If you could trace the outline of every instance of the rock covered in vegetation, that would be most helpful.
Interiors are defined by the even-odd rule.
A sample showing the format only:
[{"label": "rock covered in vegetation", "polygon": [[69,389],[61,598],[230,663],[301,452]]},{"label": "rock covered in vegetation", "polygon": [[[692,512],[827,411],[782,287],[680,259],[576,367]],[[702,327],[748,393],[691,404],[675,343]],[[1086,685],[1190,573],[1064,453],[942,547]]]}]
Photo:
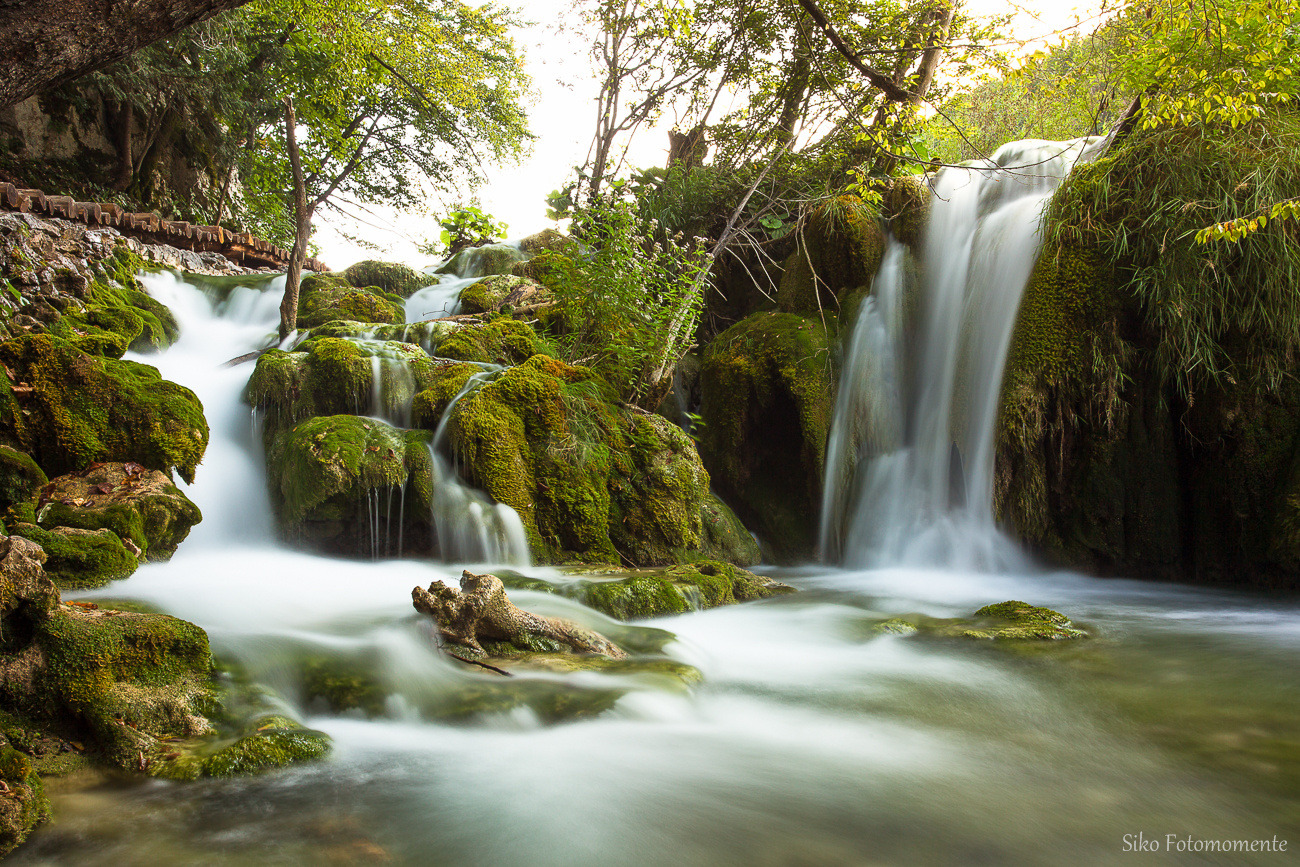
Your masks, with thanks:
[{"label": "rock covered in vegetation", "polygon": [[[432,383],[437,362],[417,345],[390,340],[344,338],[315,334],[292,352],[270,350],[261,355],[247,387],[245,398],[260,411],[267,444],[280,430],[316,416],[352,414],[399,418],[407,414],[414,395]],[[321,329],[317,332],[338,333],[344,323],[332,323],[336,327]],[[376,373],[380,380],[376,389]]]},{"label": "rock covered in vegetation", "polygon": [[47,476],[29,455],[8,446],[0,445],[0,514],[12,514],[15,507],[30,520],[34,520],[34,511],[40,490],[49,482]]},{"label": "rock covered in vegetation", "polygon": [[520,250],[534,257],[543,251],[569,253],[580,251],[581,246],[577,240],[554,229],[547,228],[526,237],[519,242]]},{"label": "rock covered in vegetation", "polygon": [[129,577],[139,567],[138,552],[131,549],[122,538],[110,529],[87,529],[59,526],[48,529],[28,523],[16,523],[10,529],[14,535],[26,538],[40,545],[48,556],[46,571],[51,579],[62,589],[90,589],[104,586],[112,581]]},{"label": "rock covered in vegetation", "polygon": [[919,177],[894,178],[883,192],[881,206],[882,217],[886,220],[890,233],[901,242],[914,250],[919,249],[929,216],[931,193],[927,181]]},{"label": "rock covered in vegetation", "polygon": [[[534,557],[541,562],[618,562],[620,557],[641,565],[666,565],[698,557],[704,543],[703,511],[709,502],[709,479],[691,442],[682,431],[662,417],[610,403],[603,383],[587,369],[572,366],[543,355],[534,355],[459,400],[452,411],[449,440],[471,483],[516,510],[523,522]],[[442,369],[445,380],[418,397],[415,410],[417,423],[432,427],[475,370],[466,365]]]},{"label": "rock covered in vegetation", "polygon": [[545,347],[536,332],[527,324],[501,315],[486,323],[465,325],[449,333],[435,348],[440,357],[482,364],[519,364],[544,351]]},{"label": "rock covered in vegetation", "polygon": [[628,620],[673,615],[796,592],[794,587],[725,563],[713,561],[701,561],[654,572],[611,580],[583,582],[574,596],[587,605],[617,619]]},{"label": "rock covered in vegetation", "polygon": [[4,790],[0,795],[0,857],[7,855],[27,838],[32,829],[47,819],[50,813],[49,801],[45,796],[41,780],[28,757],[9,745],[6,738],[0,734],[0,783],[4,783]]},{"label": "rock covered in vegetation", "polygon": [[405,310],[400,296],[376,288],[354,287],[342,274],[312,274],[303,279],[300,288],[297,325],[301,329],[310,329],[334,320],[340,320],[381,324],[399,324],[405,322]]},{"label": "rock covered in vegetation", "polygon": [[[478,575],[465,570],[462,575],[459,590],[434,581],[427,590],[416,586],[412,592],[413,605],[417,611],[433,617],[443,639],[458,654],[470,659],[480,659],[511,651],[594,654],[616,659],[623,659],[627,653],[603,636],[567,620],[539,616],[518,608],[510,602],[500,578],[493,575]],[[510,647],[497,649],[496,643],[503,643]]]},{"label": "rock covered in vegetation", "polygon": [[36,521],[47,530],[61,527],[113,531],[121,540],[130,542],[139,557],[151,561],[168,560],[202,517],[198,507],[184,495],[166,475],[134,463],[110,462],[92,465],[85,471],[56,478],[41,489]]},{"label": "rock covered in vegetation", "polygon": [[466,248],[456,253],[451,259],[438,269],[437,274],[455,274],[461,277],[476,276],[480,277],[504,274],[510,274],[514,264],[529,260],[530,255],[519,248],[511,245],[498,243]]},{"label": "rock covered in vegetation", "polygon": [[552,299],[549,291],[533,280],[506,274],[487,277],[463,289],[460,295],[461,313],[483,313],[527,307],[547,303]]},{"label": "rock covered in vegetation", "polygon": [[421,273],[405,265],[374,260],[366,260],[353,264],[342,272],[343,277],[354,287],[375,287],[384,292],[406,299],[419,289],[436,282],[436,277]]},{"label": "rock covered in vegetation", "polygon": [[798,231],[796,249],[785,262],[776,297],[779,309],[785,312],[808,315],[839,312],[841,305],[853,290],[870,286],[880,265],[884,250],[884,239],[876,213],[857,196],[843,195],[828,201],[814,209]]},{"label": "rock covered in vegetation", "polygon": [[699,447],[719,492],[781,561],[811,558],[815,546],[828,431],[833,412],[837,374],[831,353],[831,336],[818,320],[785,313],[758,313],[721,333],[704,351],[700,376],[702,428]]},{"label": "rock covered in vegetation", "polygon": [[996,641],[1055,641],[1088,638],[1088,633],[1075,627],[1068,617],[1051,609],[1031,605],[1019,601],[1011,600],[982,607],[969,618],[933,618],[917,615],[892,617],[875,625],[874,631],[879,634],[906,636],[917,634],[925,636]]},{"label": "rock covered in vegetation", "polygon": [[[402,431],[376,419],[349,415],[312,417],[278,433],[267,448],[268,483],[282,538],[319,549],[341,554],[396,554],[399,533],[408,553],[427,545],[430,534],[431,480],[428,431]],[[382,528],[384,539],[371,538],[373,526]]]},{"label": "rock covered in vegetation", "polygon": [[93,461],[133,461],[166,474],[175,469],[186,482],[193,482],[195,470],[206,448],[209,433],[200,401],[190,390],[162,379],[155,368],[134,362],[90,355],[58,337],[39,335],[11,339],[0,344],[0,437],[32,457],[49,476],[80,470]]}]

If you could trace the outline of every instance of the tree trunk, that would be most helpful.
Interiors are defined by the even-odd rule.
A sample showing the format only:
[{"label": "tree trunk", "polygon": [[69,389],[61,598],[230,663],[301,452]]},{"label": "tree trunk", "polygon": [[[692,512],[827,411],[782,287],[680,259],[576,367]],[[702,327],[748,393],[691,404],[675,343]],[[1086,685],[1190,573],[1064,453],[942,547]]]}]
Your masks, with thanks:
[{"label": "tree trunk", "polygon": [[121,102],[118,111],[113,112],[115,123],[114,135],[118,158],[113,185],[114,190],[124,192],[130,187],[134,174],[134,159],[132,149],[132,141],[134,129],[134,106],[127,98]]},{"label": "tree trunk", "polygon": [[286,138],[293,178],[293,198],[295,221],[295,239],[287,268],[285,291],[280,310],[281,314],[280,335],[282,340],[295,330],[301,276],[311,230],[313,208],[308,204],[306,187],[296,135],[296,118],[292,101],[287,96],[284,100],[285,112]]},{"label": "tree trunk", "polygon": [[154,42],[222,12],[245,4],[248,0],[81,0],[7,0],[0,4],[0,108],[7,107],[50,88],[100,68]]}]

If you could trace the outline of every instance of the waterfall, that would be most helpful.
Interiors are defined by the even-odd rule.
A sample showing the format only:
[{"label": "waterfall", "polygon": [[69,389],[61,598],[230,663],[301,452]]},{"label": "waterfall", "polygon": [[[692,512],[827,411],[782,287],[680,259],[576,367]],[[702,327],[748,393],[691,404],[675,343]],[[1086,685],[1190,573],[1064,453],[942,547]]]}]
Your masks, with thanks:
[{"label": "waterfall", "polygon": [[1043,209],[1069,168],[1098,154],[1105,139],[1087,138],[1064,142],[1030,140],[1006,144],[990,159],[942,170],[932,181],[931,211],[922,242],[919,278],[908,276],[908,249],[891,237],[870,297],[865,300],[847,347],[828,448],[821,535],[822,556],[851,567],[939,565],[982,570],[1012,565],[1020,556],[996,531],[991,510],[994,436],[1004,364],[1020,301],[1040,247],[1038,231]]}]

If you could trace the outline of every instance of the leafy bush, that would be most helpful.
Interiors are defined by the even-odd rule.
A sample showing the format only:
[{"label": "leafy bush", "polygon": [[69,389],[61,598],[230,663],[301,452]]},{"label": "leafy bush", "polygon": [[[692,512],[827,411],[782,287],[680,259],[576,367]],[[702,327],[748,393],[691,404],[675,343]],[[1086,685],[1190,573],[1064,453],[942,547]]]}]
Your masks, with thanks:
[{"label": "leafy bush", "polygon": [[503,222],[497,222],[490,214],[486,214],[476,205],[453,208],[448,215],[439,221],[443,229],[440,236],[441,248],[432,242],[421,245],[420,251],[427,255],[435,255],[440,252],[450,255],[468,247],[481,245],[503,236],[509,227]]}]

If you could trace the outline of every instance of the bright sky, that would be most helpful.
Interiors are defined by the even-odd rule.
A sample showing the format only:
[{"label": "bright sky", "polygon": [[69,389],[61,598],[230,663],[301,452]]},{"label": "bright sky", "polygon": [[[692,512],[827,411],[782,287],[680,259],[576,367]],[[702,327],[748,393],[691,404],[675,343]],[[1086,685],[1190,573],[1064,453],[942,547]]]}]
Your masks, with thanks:
[{"label": "bright sky", "polygon": [[[516,31],[516,41],[524,50],[535,93],[529,123],[537,139],[521,165],[488,168],[488,182],[477,194],[484,210],[509,225],[509,235],[515,239],[555,224],[545,218],[545,196],[568,181],[574,165],[583,163],[595,124],[594,101],[599,86],[589,70],[588,47],[575,33],[564,29],[564,13],[572,0],[516,0],[522,4],[520,18],[533,23]],[[437,218],[444,209],[440,202],[430,202],[427,214],[398,213],[390,209],[373,209],[362,225],[327,212],[318,218],[315,238],[325,262],[338,270],[360,259],[379,258],[422,267],[431,261],[417,251],[416,244],[439,236]],[[967,0],[966,7],[980,16],[1017,12],[1012,28],[1019,39],[1042,38],[1073,23],[1077,15],[1085,18],[1100,4],[1095,0],[1027,0],[1019,5],[990,0]],[[661,165],[666,161],[669,121],[663,127],[642,130],[633,144],[629,162],[637,166]],[[345,238],[346,233],[380,246],[380,251],[367,249]]]}]

